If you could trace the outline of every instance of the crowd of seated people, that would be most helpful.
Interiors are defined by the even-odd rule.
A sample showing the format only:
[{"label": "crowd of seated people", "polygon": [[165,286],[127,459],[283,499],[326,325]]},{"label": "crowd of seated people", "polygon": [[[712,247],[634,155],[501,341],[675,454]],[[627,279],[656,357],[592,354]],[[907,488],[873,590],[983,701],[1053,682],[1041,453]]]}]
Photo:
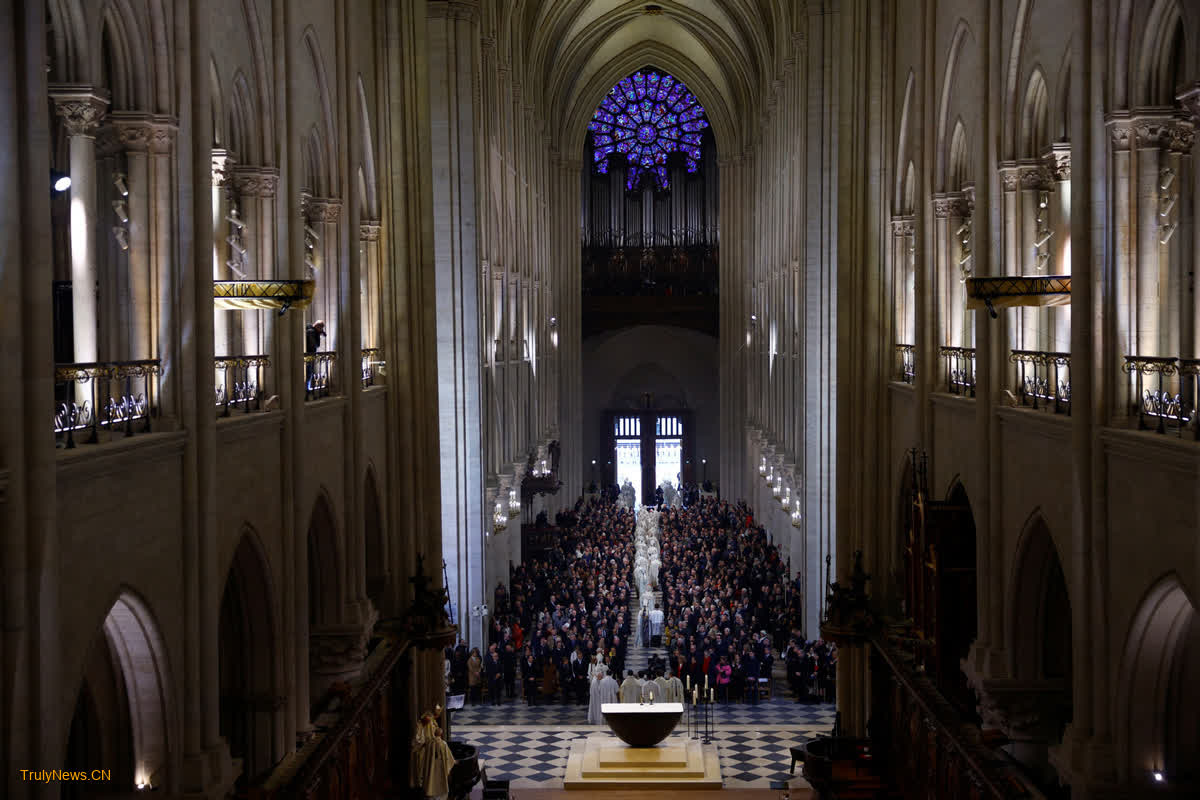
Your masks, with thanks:
[{"label": "crowd of seated people", "polygon": [[[660,573],[666,617],[665,644],[669,650],[669,671],[694,686],[714,688],[718,701],[757,703],[762,689],[770,690],[775,654],[797,618],[801,596],[798,583],[786,582],[786,566],[763,528],[754,524],[749,507],[704,496],[687,507],[664,510],[660,521],[663,564]],[[836,659],[827,647],[813,645],[813,653],[824,652],[823,668],[831,675]]]},{"label": "crowd of seated people", "polygon": [[589,682],[600,669],[621,677],[633,620],[629,619],[635,515],[610,501],[599,500],[556,515],[560,533],[545,555],[514,568],[509,586],[497,585],[488,636],[489,652],[480,656],[479,678],[471,685],[474,655],[461,646],[448,651],[450,692],[469,694],[469,702],[481,702],[484,688],[491,704],[517,697],[518,685],[526,703],[588,703]]}]

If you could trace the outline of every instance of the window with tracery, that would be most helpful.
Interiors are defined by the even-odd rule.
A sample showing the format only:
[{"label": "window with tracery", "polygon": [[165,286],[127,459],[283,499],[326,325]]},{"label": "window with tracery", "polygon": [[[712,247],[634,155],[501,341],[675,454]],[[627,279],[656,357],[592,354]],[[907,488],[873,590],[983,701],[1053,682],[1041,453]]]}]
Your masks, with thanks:
[{"label": "window with tracery", "polygon": [[594,142],[593,159],[598,172],[606,175],[612,155],[623,156],[628,164],[626,188],[633,191],[645,180],[652,180],[657,190],[669,189],[667,159],[673,153],[681,153],[685,159],[688,172],[693,173],[700,167],[702,131],[708,126],[703,107],[682,81],[670,75],[651,70],[643,70],[623,79],[614,86],[596,110],[589,126]]}]

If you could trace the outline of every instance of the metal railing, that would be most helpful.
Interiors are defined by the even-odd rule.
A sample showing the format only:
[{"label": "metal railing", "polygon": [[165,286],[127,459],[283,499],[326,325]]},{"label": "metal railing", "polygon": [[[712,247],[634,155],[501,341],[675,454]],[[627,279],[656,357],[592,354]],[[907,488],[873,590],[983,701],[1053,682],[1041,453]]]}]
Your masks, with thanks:
[{"label": "metal railing", "polygon": [[305,401],[320,399],[336,393],[336,377],[337,353],[330,351],[319,351],[314,353],[309,353],[304,356],[305,370]]},{"label": "metal railing", "polygon": [[914,382],[915,374],[915,346],[911,344],[897,343],[895,347],[899,362],[899,380],[906,383],[911,384]]},{"label": "metal railing", "polygon": [[1178,358],[1134,355],[1124,357],[1124,369],[1134,378],[1130,383],[1130,413],[1137,416],[1139,430],[1152,429],[1161,434],[1172,428],[1181,438],[1187,428],[1193,438],[1200,440],[1200,430],[1197,426],[1197,400],[1200,395],[1200,359],[1182,359]]},{"label": "metal railing", "polygon": [[1071,414],[1071,393],[1070,370],[1071,357],[1069,353],[1025,350],[1011,350],[1010,361],[1016,365],[1016,395],[1021,405],[1030,405],[1036,410],[1040,408],[1051,409],[1056,413]]},{"label": "metal railing", "polygon": [[975,397],[976,393],[976,348],[942,346],[940,350],[940,355],[946,366],[946,388],[949,393]]},{"label": "metal railing", "polygon": [[382,380],[385,374],[386,361],[383,360],[382,348],[363,348],[361,352],[362,366],[362,384],[364,389],[384,382]]},{"label": "metal railing", "polygon": [[265,396],[264,385],[265,372],[270,363],[269,355],[227,355],[214,358],[215,376],[215,405],[221,416],[229,417],[234,409],[246,412],[262,410],[263,400]]},{"label": "metal railing", "polygon": [[158,411],[160,363],[157,359],[130,361],[56,364],[55,373],[55,398],[54,432],[58,444],[69,449],[81,442],[88,444],[102,441],[101,432],[108,432],[108,441],[118,435],[129,436],[151,430],[151,419]]}]

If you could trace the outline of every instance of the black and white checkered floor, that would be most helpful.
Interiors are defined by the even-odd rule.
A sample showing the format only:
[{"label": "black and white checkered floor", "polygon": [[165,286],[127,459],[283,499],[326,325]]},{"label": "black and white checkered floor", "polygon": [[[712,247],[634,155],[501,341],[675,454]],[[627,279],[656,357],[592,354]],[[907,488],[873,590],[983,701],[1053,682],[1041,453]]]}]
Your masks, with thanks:
[{"label": "black and white checkered floor", "polygon": [[[549,705],[532,707],[511,702],[498,706],[472,706],[454,713],[452,737],[478,747],[489,779],[508,779],[514,787],[537,788],[561,788],[571,741],[607,729],[586,724],[586,706]],[[717,746],[726,787],[769,788],[772,782],[790,780],[790,749],[832,729],[835,706],[796,704],[787,699],[777,698],[755,705],[719,705],[715,710],[713,738]]]}]

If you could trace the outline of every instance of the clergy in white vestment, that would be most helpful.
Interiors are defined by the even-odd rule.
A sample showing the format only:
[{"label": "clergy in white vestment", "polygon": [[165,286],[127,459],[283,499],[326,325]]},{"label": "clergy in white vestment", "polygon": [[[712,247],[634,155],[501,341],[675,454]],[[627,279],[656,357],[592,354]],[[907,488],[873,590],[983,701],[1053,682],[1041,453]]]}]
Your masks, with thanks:
[{"label": "clergy in white vestment", "polygon": [[620,702],[625,703],[638,703],[640,700],[641,689],[640,682],[630,671],[620,686]]},{"label": "clergy in white vestment", "polygon": [[643,702],[649,703],[653,702],[658,703],[664,702],[664,694],[661,687],[653,680],[647,680],[642,687],[641,692],[641,698]]},{"label": "clergy in white vestment", "polygon": [[619,698],[618,683],[605,669],[593,683],[589,704],[588,723],[598,725],[605,724],[601,709],[603,704],[617,703]]},{"label": "clergy in white vestment", "polygon": [[656,646],[662,635],[663,631],[664,614],[661,609],[656,606],[651,610],[649,617],[651,626],[650,630],[652,639]]},{"label": "clergy in white vestment", "polygon": [[667,679],[665,688],[666,702],[677,702],[681,703],[685,701],[684,692],[684,686],[678,677],[672,676]]}]

